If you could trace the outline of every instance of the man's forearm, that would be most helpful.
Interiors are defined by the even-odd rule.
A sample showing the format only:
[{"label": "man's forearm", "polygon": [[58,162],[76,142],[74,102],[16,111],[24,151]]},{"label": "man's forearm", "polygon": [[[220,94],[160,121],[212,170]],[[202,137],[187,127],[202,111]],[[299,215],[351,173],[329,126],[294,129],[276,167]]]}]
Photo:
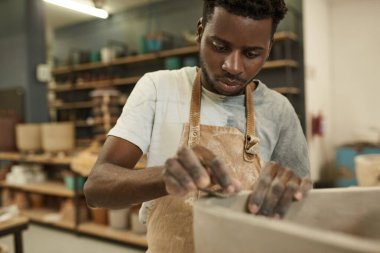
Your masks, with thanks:
[{"label": "man's forearm", "polygon": [[90,206],[114,209],[124,208],[130,205],[139,203],[161,197],[167,194],[164,183],[162,179],[162,167],[154,167],[141,170],[136,170],[128,169],[108,163],[103,163],[105,164],[98,165],[94,168],[84,187],[84,192],[86,196],[87,202]]}]

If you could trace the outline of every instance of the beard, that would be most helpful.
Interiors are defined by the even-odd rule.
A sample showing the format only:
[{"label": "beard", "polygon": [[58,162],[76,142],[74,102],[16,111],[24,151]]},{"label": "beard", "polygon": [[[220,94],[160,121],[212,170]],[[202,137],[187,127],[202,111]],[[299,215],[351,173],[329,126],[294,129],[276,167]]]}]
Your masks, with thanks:
[{"label": "beard", "polygon": [[209,90],[214,92],[216,91],[214,87],[216,86],[215,82],[213,82],[208,72],[203,60],[201,56],[199,54],[200,63],[200,67],[202,71],[202,77],[201,82],[203,86],[208,88],[213,90]]},{"label": "beard", "polygon": [[[202,73],[201,83],[203,87],[210,91],[218,94],[230,96],[243,94],[245,89],[243,88],[250,82],[248,81],[252,81],[253,77],[249,80],[246,80],[239,77],[231,74],[223,70],[223,74],[219,75],[218,75],[213,79],[210,75],[206,65],[202,58],[200,54],[199,53],[200,65],[200,66]],[[217,89],[218,85],[218,80],[225,80],[227,79],[235,80],[238,82],[242,84],[242,89],[240,93],[236,94],[223,94]]]}]

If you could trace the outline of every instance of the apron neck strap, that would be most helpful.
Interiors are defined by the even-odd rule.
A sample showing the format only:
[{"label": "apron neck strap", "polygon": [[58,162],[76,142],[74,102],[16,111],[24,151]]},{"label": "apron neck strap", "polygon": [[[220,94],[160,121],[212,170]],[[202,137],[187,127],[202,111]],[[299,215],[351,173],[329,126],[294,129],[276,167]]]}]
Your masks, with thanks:
[{"label": "apron neck strap", "polygon": [[[244,148],[244,159],[248,161],[253,160],[256,153],[255,148],[259,142],[259,139],[255,135],[254,108],[253,98],[252,93],[253,87],[253,83],[246,85],[245,96],[246,119],[247,118],[246,124],[246,128]],[[199,68],[193,85],[191,102],[189,120],[189,131],[188,146],[191,147],[195,145],[200,143],[200,124],[201,90],[201,71]]]},{"label": "apron neck strap", "polygon": [[195,145],[200,143],[200,116],[201,94],[201,83],[200,79],[201,75],[201,70],[199,69],[198,68],[196,77],[194,81],[192,92],[189,120],[189,132],[188,145],[189,147],[193,147]]}]

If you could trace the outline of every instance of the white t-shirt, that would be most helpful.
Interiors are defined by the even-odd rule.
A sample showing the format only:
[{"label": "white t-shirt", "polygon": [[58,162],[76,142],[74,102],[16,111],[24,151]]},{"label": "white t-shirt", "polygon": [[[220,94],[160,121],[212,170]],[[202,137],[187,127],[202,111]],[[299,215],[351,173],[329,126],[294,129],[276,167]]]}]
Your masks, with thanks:
[{"label": "white t-shirt", "polygon": [[[188,123],[192,88],[196,73],[196,67],[186,67],[178,70],[165,70],[145,74],[138,82],[130,95],[121,115],[116,124],[110,131],[109,135],[120,137],[137,145],[143,152],[148,154],[147,167],[164,165],[167,159],[175,155],[179,145],[184,123]],[[306,141],[298,118],[292,106],[286,97],[270,89],[260,81],[254,80],[258,85],[253,93],[256,133],[260,140],[259,149],[260,156],[263,161],[276,161],[282,165],[290,168],[299,176],[309,175],[309,159]],[[201,103],[201,124],[220,126],[228,126],[235,127],[244,133],[246,125],[245,112],[245,102],[244,95],[230,97],[215,94],[203,88]]]}]

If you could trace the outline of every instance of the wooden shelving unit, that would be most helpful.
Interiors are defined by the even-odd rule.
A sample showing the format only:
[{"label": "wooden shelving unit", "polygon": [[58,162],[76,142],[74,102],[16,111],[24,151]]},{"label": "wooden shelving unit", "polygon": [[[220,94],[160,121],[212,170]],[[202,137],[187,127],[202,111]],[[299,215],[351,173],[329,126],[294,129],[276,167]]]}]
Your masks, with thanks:
[{"label": "wooden shelving unit", "polygon": [[[80,64],[56,68],[52,71],[55,81],[50,83],[48,89],[53,95],[49,103],[49,109],[52,121],[65,121],[72,118],[76,121],[77,143],[84,142],[80,139],[96,138],[96,131],[86,132],[91,130],[92,125],[87,123],[87,120],[93,116],[91,111],[94,106],[89,95],[92,90],[102,88],[114,88],[122,92],[122,94],[128,94],[134,86],[144,73],[164,68],[162,64],[167,57],[183,57],[187,56],[198,57],[198,45],[194,45],[181,48],[178,48],[140,55],[118,58],[106,63],[101,62]],[[262,69],[270,71],[284,71],[284,87],[275,87],[277,91],[287,96],[294,98],[301,94],[301,90],[298,86],[291,87],[289,83],[295,84],[291,79],[293,71],[297,70],[300,66],[296,60],[289,58],[287,54],[285,59],[281,58],[280,59],[274,58],[266,62]],[[274,36],[274,41],[289,46],[289,43],[297,42],[299,38],[294,32],[276,32]],[[78,101],[79,96],[84,96],[83,101]],[[288,46],[281,49],[284,50],[290,50]],[[123,102],[120,107],[124,105]]]},{"label": "wooden shelving unit", "polygon": [[[45,208],[30,208],[32,209],[21,210],[21,214],[27,217],[34,222],[68,230],[80,234],[99,237],[119,242],[139,246],[145,248],[147,247],[146,235],[136,234],[128,230],[121,230],[113,229],[107,226],[98,225],[90,222],[85,222],[76,224],[75,221],[63,220],[57,210]],[[0,180],[0,189],[10,189],[13,191],[20,191],[28,193],[34,193],[61,198],[69,198],[74,200],[74,202],[80,198],[83,198],[83,193],[81,190],[76,192],[73,190],[67,189],[65,184],[63,182],[49,181],[40,183],[16,184],[10,184]],[[23,155],[19,153],[11,152],[0,152],[0,160],[6,161],[34,163],[48,165],[70,166],[72,157],[65,157],[61,158],[42,155]],[[140,169],[144,167],[145,161],[141,160],[136,166],[135,169]]]},{"label": "wooden shelving unit", "polygon": [[26,162],[43,164],[62,165],[70,165],[71,159],[73,159],[69,156],[63,157],[53,157],[48,155],[42,154],[36,155],[32,154],[26,155],[20,153],[14,152],[0,152],[0,160],[14,161],[21,162]]},{"label": "wooden shelving unit", "polygon": [[[67,189],[65,185],[63,183],[50,181],[38,183],[31,183],[19,185],[15,184],[9,184],[4,181],[3,180],[0,184],[1,187],[14,189],[24,191],[26,192],[37,193],[45,195],[50,195],[54,196],[63,197],[73,198],[75,195],[74,191]],[[83,193],[81,192],[77,194],[83,195]]]},{"label": "wooden shelving unit", "polygon": [[127,230],[120,230],[111,228],[107,226],[94,224],[95,223],[84,223],[79,225],[79,231],[86,234],[90,235],[109,239],[120,242],[125,243],[136,245],[143,247],[147,247],[147,244],[146,235],[139,235]]},{"label": "wooden shelving unit", "polygon": [[[195,46],[190,46],[186,47],[167,50],[154,53],[145,54],[136,56],[130,56],[116,59],[108,63],[90,63],[68,66],[58,67],[52,70],[52,74],[55,75],[69,73],[73,71],[79,71],[90,70],[92,69],[109,67],[117,65],[137,63],[138,62],[155,60],[156,59],[174,56],[178,56],[191,54],[198,53],[198,45],[193,45]],[[284,31],[275,33],[274,37],[274,41],[279,41],[288,39],[290,40],[297,41],[298,37],[295,33],[291,32]]]},{"label": "wooden shelving unit", "polygon": [[53,210],[48,209],[44,209],[40,208],[42,209],[34,209],[22,210],[21,213],[32,221],[43,224],[50,225],[70,230],[74,230],[76,229],[75,224],[75,222],[71,221],[63,220],[59,218],[59,213]]},{"label": "wooden shelving unit", "polygon": [[264,64],[263,69],[283,68],[286,67],[296,68],[298,67],[298,63],[296,61],[292,60],[275,60],[273,61],[268,61]]}]

